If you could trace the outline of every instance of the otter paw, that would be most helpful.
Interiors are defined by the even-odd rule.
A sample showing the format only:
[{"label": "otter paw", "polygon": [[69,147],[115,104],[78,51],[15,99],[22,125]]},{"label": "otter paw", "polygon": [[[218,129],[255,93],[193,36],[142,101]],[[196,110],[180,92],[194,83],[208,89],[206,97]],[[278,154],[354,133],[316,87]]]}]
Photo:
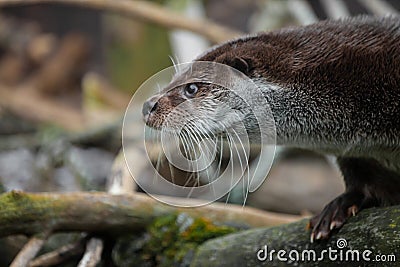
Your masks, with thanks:
[{"label": "otter paw", "polygon": [[355,216],[358,212],[364,199],[364,195],[357,192],[348,192],[341,195],[335,199],[327,205],[325,207],[321,213],[313,217],[308,224],[308,228],[311,229],[311,233],[310,240],[312,244],[314,240],[326,239],[329,237],[332,231],[341,227],[350,216]]}]

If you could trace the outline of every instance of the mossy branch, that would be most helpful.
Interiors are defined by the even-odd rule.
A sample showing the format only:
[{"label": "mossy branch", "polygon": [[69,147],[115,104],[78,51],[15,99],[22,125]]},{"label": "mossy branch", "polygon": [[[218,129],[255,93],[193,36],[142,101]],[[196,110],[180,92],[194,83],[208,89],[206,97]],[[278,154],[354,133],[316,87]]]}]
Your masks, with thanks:
[{"label": "mossy branch", "polygon": [[133,232],[144,229],[147,225],[157,217],[176,212],[184,212],[191,216],[207,218],[215,222],[233,222],[253,227],[260,226],[268,226],[291,222],[298,220],[299,216],[284,215],[266,212],[255,209],[226,204],[214,203],[210,205],[197,208],[179,208],[163,204],[144,194],[138,193],[130,195],[112,195],[105,193],[89,193],[85,192],[73,193],[28,193],[13,191],[0,195],[0,236],[19,234],[33,235],[45,231],[73,231],[119,233]]}]

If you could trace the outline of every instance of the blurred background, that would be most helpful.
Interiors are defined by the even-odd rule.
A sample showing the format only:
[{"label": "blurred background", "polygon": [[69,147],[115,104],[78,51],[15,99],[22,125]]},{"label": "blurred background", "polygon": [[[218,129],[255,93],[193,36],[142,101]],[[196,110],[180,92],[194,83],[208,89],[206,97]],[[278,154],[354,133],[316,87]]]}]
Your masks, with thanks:
[{"label": "blurred background", "polygon": [[[189,0],[127,1],[123,0],[107,1],[89,1],[76,5],[76,1],[55,1],[58,3],[41,3],[42,1],[0,1],[0,191],[21,190],[33,192],[52,191],[66,192],[87,190],[110,191],[115,179],[121,179],[122,193],[138,190],[125,170],[122,178],[114,176],[125,167],[120,153],[122,117],[130,98],[138,87],[150,76],[172,64],[170,57],[177,59],[181,62],[188,62],[212,45],[241,34],[273,30],[286,26],[310,24],[319,20],[366,14],[382,15],[395,14],[400,10],[400,0],[293,0],[289,1],[267,0]],[[344,189],[333,159],[307,151],[279,148],[276,161],[264,185],[248,197],[247,204],[261,209],[294,214],[309,214],[317,212]],[[230,199],[239,204],[244,200],[239,197]]]}]

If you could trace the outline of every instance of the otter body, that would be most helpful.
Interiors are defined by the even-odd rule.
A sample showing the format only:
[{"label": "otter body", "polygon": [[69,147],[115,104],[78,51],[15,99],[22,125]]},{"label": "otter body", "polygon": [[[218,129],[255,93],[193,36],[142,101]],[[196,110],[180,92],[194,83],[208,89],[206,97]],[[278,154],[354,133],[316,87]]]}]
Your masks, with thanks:
[{"label": "otter body", "polygon": [[[277,144],[289,146],[301,147],[335,155],[346,184],[346,191],[326,206],[324,210],[310,221],[311,240],[327,238],[332,230],[340,228],[348,217],[367,207],[400,204],[400,17],[373,18],[369,17],[356,18],[332,21],[323,21],[309,26],[289,28],[237,39],[212,48],[196,59],[196,61],[209,61],[228,65],[242,72],[257,84],[270,106],[275,121]],[[171,88],[145,103],[148,107],[143,110],[148,125],[154,127],[160,126],[162,116],[158,113],[167,111],[166,105],[174,106],[188,99],[184,94],[185,90]],[[207,86],[199,85],[193,97],[207,96]]]}]

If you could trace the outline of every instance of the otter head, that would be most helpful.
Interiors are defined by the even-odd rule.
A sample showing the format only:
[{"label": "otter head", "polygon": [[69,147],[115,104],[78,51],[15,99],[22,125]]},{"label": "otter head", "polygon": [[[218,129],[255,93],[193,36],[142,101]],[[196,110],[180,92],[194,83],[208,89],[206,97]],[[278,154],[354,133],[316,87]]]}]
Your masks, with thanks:
[{"label": "otter head", "polygon": [[184,122],[184,118],[192,117],[203,118],[216,108],[216,103],[222,99],[225,92],[224,88],[214,84],[212,81],[215,76],[213,72],[205,67],[208,63],[200,63],[200,65],[194,64],[187,65],[184,70],[178,71],[174,76],[171,82],[157,94],[148,99],[144,104],[142,111],[144,119],[147,125],[155,129],[167,128],[174,129],[180,127]]},{"label": "otter head", "polygon": [[151,97],[144,103],[142,111],[144,119],[147,125],[153,128],[160,129],[178,129],[183,127],[187,124],[195,127],[197,132],[210,133],[214,133],[223,132],[223,129],[231,127],[235,122],[243,120],[247,113],[246,104],[232,93],[232,87],[238,86],[243,77],[248,80],[248,76],[251,72],[252,68],[250,60],[236,56],[230,51],[221,52],[218,57],[212,58],[209,55],[215,53],[215,48],[186,66],[174,76],[171,82],[159,93]]}]

